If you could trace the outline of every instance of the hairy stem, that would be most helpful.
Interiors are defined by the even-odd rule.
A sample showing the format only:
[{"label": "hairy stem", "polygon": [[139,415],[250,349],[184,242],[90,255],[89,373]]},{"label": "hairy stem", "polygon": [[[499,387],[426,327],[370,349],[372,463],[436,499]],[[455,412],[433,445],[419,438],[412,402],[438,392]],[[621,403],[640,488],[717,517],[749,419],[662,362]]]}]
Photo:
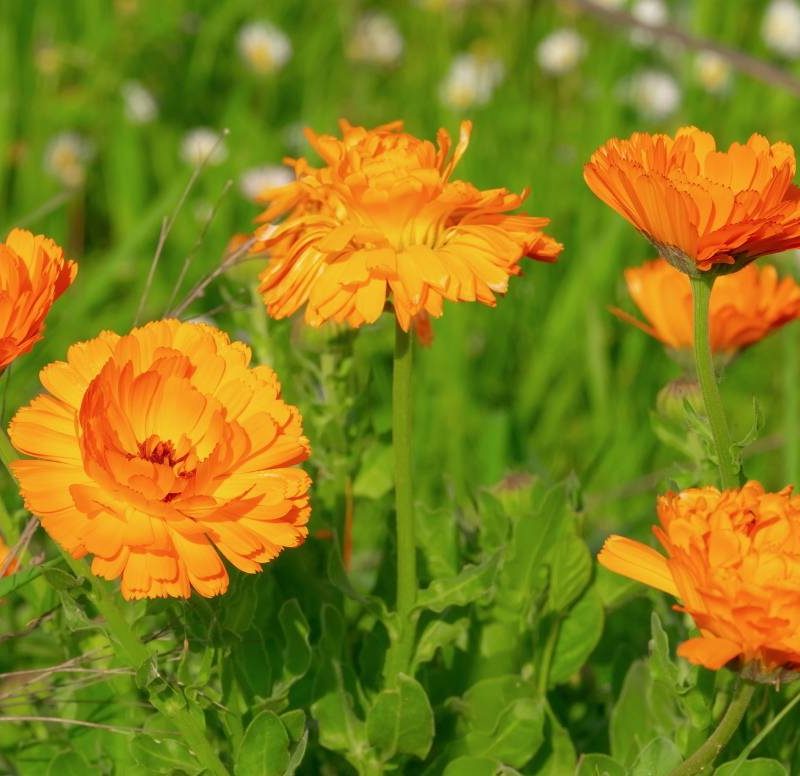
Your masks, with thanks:
[{"label": "hairy stem", "polygon": [[713,274],[690,278],[693,298],[694,318],[694,356],[698,380],[702,391],[706,411],[716,450],[722,488],[728,489],[740,486],[739,475],[739,468],[734,458],[733,445],[723,407],[715,374],[710,342],[709,321],[709,304],[714,278]]}]

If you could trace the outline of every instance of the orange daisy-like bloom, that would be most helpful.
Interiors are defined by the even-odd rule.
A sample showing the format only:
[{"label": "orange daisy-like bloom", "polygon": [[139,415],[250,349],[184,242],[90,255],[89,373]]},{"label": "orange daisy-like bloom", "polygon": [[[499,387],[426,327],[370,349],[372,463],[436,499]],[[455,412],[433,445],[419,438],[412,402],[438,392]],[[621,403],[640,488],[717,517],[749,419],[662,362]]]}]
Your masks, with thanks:
[{"label": "orange daisy-like bloom", "polygon": [[735,271],[760,256],[800,247],[800,191],[792,182],[795,172],[795,158],[793,148],[785,143],[770,144],[763,136],[754,135],[744,144],[733,143],[727,152],[717,151],[714,137],[693,127],[679,129],[675,138],[660,134],[635,133],[628,140],[612,139],[594,153],[584,171],[585,180],[595,194],[629,221],[655,245],[659,253],[684,273],[694,275],[713,269],[719,273]]},{"label": "orange daisy-like bloom", "polygon": [[5,368],[20,355],[29,352],[35,343],[42,338],[45,319],[53,303],[73,281],[77,272],[77,264],[64,258],[62,249],[51,239],[22,229],[13,229],[0,248],[0,369]]},{"label": "orange daisy-like bloom", "polygon": [[[778,328],[800,316],[800,286],[790,277],[780,279],[774,267],[750,265],[736,273],[718,278],[713,287],[710,302],[710,339],[712,352],[729,355],[759,341]],[[689,279],[663,259],[656,259],[639,267],[625,269],[625,278],[630,295],[646,319],[645,323],[615,308],[614,313],[674,349],[691,349],[693,345],[693,303]]]},{"label": "orange daisy-like bloom", "polygon": [[[482,191],[464,181],[450,180],[454,169],[467,147],[472,124],[464,121],[455,151],[450,155],[450,138],[444,130],[438,131],[438,146],[404,132],[400,121],[369,130],[342,122],[342,138],[307,133],[310,142],[326,165],[314,169],[303,159],[286,161],[295,168],[296,181],[261,195],[268,207],[259,220],[271,225],[260,231],[258,249],[267,248],[272,256],[261,278],[261,290],[270,315],[280,319],[306,305],[305,319],[314,326],[330,319],[356,327],[377,320],[390,296],[399,324],[407,331],[414,317],[424,312],[438,318],[444,301],[477,301],[494,306],[495,294],[506,292],[509,275],[520,274],[519,261],[524,257],[553,262],[563,247],[540,231],[549,219],[507,212],[520,206],[527,194],[518,195],[501,188]],[[287,217],[276,229],[270,223],[282,216]]]},{"label": "orange daisy-like bloom", "polygon": [[45,367],[39,376],[47,391],[18,412],[10,424],[10,439],[18,450],[35,458],[12,463],[27,508],[38,517],[51,537],[75,557],[93,554],[92,571],[106,579],[120,578],[124,598],[189,596],[193,588],[206,597],[226,591],[229,577],[217,550],[238,569],[253,574],[287,547],[301,545],[307,534],[309,477],[294,465],[308,458],[309,445],[302,433],[299,411],[281,400],[276,374],[266,366],[249,367],[251,351],[212,327],[164,319],[144,326],[123,337],[110,332],[71,347],[66,360]]},{"label": "orange daisy-like bloom", "polygon": [[677,609],[689,613],[702,634],[679,645],[678,653],[690,661],[716,670],[736,658],[751,677],[774,677],[800,669],[800,496],[793,495],[790,486],[777,493],[766,492],[758,482],[750,481],[743,488],[721,491],[709,486],[660,496],[657,507],[660,526],[653,529],[667,556],[646,545],[620,536],[609,537],[598,557],[599,563],[612,571],[671,594],[683,602]]}]

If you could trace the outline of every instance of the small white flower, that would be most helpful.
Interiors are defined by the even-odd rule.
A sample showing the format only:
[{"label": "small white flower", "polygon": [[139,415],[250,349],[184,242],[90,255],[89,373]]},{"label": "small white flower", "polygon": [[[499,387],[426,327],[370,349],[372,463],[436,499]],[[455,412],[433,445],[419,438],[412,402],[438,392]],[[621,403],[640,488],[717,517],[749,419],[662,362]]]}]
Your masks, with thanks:
[{"label": "small white flower", "polygon": [[477,56],[469,53],[459,55],[454,59],[449,71],[440,87],[440,95],[443,102],[448,106],[455,109],[464,109],[476,105],[483,105],[489,102],[496,86],[502,81],[504,73],[503,64],[497,59]]},{"label": "small white flower", "polygon": [[205,127],[199,127],[190,131],[184,136],[181,146],[181,156],[184,161],[194,166],[198,166],[202,164],[219,165],[227,158],[227,148],[220,134],[213,130]]},{"label": "small white flower", "polygon": [[540,42],[536,50],[537,61],[542,69],[552,75],[563,75],[574,69],[586,54],[586,42],[574,29],[564,28],[552,32]]},{"label": "small white flower", "polygon": [[128,81],[123,84],[121,88],[126,118],[133,124],[142,125],[152,122],[158,116],[158,106],[151,92],[138,81]]},{"label": "small white flower", "polygon": [[404,48],[404,39],[392,18],[382,13],[369,13],[363,15],[357,22],[348,45],[347,54],[349,58],[355,61],[364,62],[385,66],[394,64],[401,58]]},{"label": "small white flower", "polygon": [[696,57],[694,63],[695,72],[697,79],[706,90],[713,94],[723,94],[729,89],[731,81],[731,68],[726,59],[717,53],[709,51],[702,51]]},{"label": "small white flower", "polygon": [[94,155],[94,146],[83,136],[74,132],[63,132],[53,137],[47,145],[44,152],[43,164],[45,171],[55,178],[63,185],[69,188],[75,188],[80,186],[85,182],[86,166]]},{"label": "small white flower", "polygon": [[624,87],[624,95],[626,99],[643,117],[653,120],[662,120],[673,114],[679,108],[682,96],[680,88],[676,81],[669,73],[655,70],[644,70],[631,77]]},{"label": "small white flower", "polygon": [[241,56],[250,69],[257,74],[265,75],[276,71],[283,67],[290,58],[292,53],[292,46],[288,37],[279,29],[273,25],[265,22],[252,22],[241,28],[238,37],[238,49]]},{"label": "small white flower", "polygon": [[[660,27],[668,22],[668,9],[662,0],[637,0],[631,10],[631,15],[638,21],[652,27]],[[654,35],[649,30],[637,29],[630,32],[630,41],[634,46],[641,47],[652,45],[655,39]]]},{"label": "small white flower", "polygon": [[295,177],[292,168],[280,165],[270,165],[247,170],[240,176],[239,183],[241,192],[247,199],[256,201],[261,193],[267,190],[283,186],[293,181]]},{"label": "small white flower", "polygon": [[618,9],[625,5],[626,0],[590,0],[596,5],[604,8],[611,9]]},{"label": "small white flower", "polygon": [[792,59],[800,57],[800,6],[793,0],[772,0],[766,10],[762,25],[762,36],[765,44],[777,54]]}]

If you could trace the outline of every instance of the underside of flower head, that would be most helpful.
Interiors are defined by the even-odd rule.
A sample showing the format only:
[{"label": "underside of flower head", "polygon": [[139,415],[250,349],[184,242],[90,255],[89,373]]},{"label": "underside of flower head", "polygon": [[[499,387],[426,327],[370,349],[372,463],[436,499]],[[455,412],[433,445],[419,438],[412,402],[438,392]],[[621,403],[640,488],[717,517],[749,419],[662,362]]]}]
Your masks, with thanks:
[{"label": "underside of flower head", "polygon": [[[506,292],[509,276],[520,273],[519,261],[524,257],[553,262],[562,246],[541,232],[549,219],[511,213],[525,198],[501,188],[482,191],[464,181],[450,180],[454,169],[467,147],[472,125],[463,122],[459,140],[452,152],[449,134],[440,129],[436,145],[403,132],[400,121],[369,130],[342,122],[342,138],[306,133],[325,166],[315,169],[303,159],[290,161],[296,172],[296,181],[261,195],[267,208],[258,219],[268,226],[257,231],[257,249],[267,249],[272,257],[262,275],[260,288],[271,316],[286,317],[305,305],[305,319],[314,326],[330,319],[356,327],[377,320],[390,300],[400,325],[407,331],[414,317],[423,312],[435,317],[441,316],[443,301],[477,301],[494,306],[496,294]],[[271,222],[283,216],[284,220],[274,227]]]},{"label": "underside of flower head", "polygon": [[719,274],[735,271],[760,256],[779,252],[800,246],[800,192],[792,182],[795,172],[794,150],[785,143],[772,144],[762,136],[753,134],[745,144],[733,143],[727,151],[718,151],[713,136],[694,127],[684,127],[673,137],[657,134],[636,133],[626,140],[612,139],[594,153],[584,172],[585,181],[598,197],[628,220],[656,246],[660,255],[681,271],[693,275],[712,270]]},{"label": "underside of flower head", "polygon": [[733,661],[752,678],[778,677],[800,670],[800,498],[789,488],[770,494],[757,482],[749,482],[740,489],[720,491],[712,487],[696,488],[663,496],[658,501],[659,526],[653,529],[667,556],[645,545],[616,535],[608,538],[597,560],[608,569],[677,597],[682,602],[677,608],[690,614],[701,634],[679,645],[678,653],[689,660],[715,670]]},{"label": "underside of flower head", "polygon": [[310,453],[297,409],[281,401],[277,379],[269,367],[249,367],[250,350],[209,326],[168,320],[151,323],[122,337],[109,332],[70,348],[66,362],[55,362],[42,371],[41,380],[47,391],[17,413],[10,426],[11,443],[34,460],[18,460],[13,465],[27,509],[39,517],[48,534],[75,557],[93,554],[92,571],[108,580],[120,577],[125,598],[189,596],[193,588],[206,597],[225,592],[229,577],[218,552],[242,572],[256,572],[285,548],[301,544],[307,534],[309,477],[295,466]]}]

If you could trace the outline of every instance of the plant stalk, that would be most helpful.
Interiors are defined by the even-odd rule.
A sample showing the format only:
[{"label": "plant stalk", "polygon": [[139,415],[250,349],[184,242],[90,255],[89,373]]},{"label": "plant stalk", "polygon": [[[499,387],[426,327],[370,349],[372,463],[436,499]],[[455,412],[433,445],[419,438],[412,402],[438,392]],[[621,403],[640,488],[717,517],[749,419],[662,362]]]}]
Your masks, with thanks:
[{"label": "plant stalk", "polygon": [[693,300],[694,336],[694,356],[697,374],[703,396],[707,416],[711,430],[717,455],[721,484],[724,489],[740,487],[739,468],[734,458],[733,444],[724,411],[716,378],[710,341],[709,322],[709,303],[715,277],[710,274],[690,278]]},{"label": "plant stalk", "polygon": [[[60,553],[77,577],[87,579],[92,587],[92,601],[103,617],[115,655],[136,672],[147,662],[155,657],[132,629],[117,601],[103,581],[93,574],[84,560],[72,557],[70,553],[59,546]],[[150,693],[148,697],[155,709],[172,722],[204,768],[216,776],[230,776],[228,771],[207,739],[204,731],[189,711],[185,697],[180,689],[166,684],[166,689],[160,696]],[[19,457],[4,431],[0,428],[0,460],[12,477],[11,462]]]},{"label": "plant stalk", "polygon": [[746,681],[740,680],[729,706],[716,729],[702,745],[686,760],[671,772],[668,776],[693,776],[697,774],[710,773],[715,759],[726,745],[739,725],[758,685]]},{"label": "plant stalk", "polygon": [[398,673],[408,671],[413,652],[416,621],[412,614],[417,593],[416,548],[415,540],[411,466],[411,449],[412,345],[411,334],[396,323],[393,371],[393,441],[395,490],[397,577],[396,608],[398,623],[397,639],[388,653],[385,673],[387,681],[394,682]]}]

